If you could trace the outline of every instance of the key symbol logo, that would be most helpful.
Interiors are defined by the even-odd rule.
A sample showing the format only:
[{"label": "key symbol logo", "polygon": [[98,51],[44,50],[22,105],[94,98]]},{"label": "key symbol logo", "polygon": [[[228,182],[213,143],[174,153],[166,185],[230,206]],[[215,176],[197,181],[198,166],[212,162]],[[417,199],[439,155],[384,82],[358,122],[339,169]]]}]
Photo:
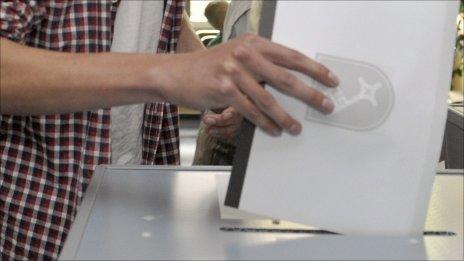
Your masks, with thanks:
[{"label": "key symbol logo", "polygon": [[339,76],[341,80],[339,87],[333,89],[324,87],[319,83],[314,80],[313,85],[327,95],[335,104],[334,112],[329,115],[324,115],[317,111],[309,107],[307,112],[306,119],[312,121],[353,130],[364,131],[375,128],[382,124],[388,117],[393,106],[394,96],[393,88],[387,76],[378,68],[372,64],[323,54],[319,54],[315,57]]}]

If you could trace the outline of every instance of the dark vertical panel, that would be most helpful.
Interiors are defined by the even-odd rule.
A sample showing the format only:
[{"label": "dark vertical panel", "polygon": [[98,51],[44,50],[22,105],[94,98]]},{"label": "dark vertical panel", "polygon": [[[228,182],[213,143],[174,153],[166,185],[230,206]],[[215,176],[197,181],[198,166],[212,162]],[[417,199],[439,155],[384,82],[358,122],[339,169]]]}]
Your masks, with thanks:
[{"label": "dark vertical panel", "polygon": [[[240,201],[242,189],[247,169],[250,152],[255,130],[255,126],[249,121],[245,120],[242,125],[238,138],[237,148],[235,153],[233,166],[225,201],[225,205],[231,207],[238,208]],[[263,3],[260,21],[259,35],[266,38],[271,39],[272,35],[276,6],[277,2],[266,0]]]}]

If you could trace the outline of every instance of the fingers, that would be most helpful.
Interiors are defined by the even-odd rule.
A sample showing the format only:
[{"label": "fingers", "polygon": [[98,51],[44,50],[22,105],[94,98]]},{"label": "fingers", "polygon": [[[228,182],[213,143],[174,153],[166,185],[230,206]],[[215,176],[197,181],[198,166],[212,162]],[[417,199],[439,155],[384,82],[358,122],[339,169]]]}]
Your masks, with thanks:
[{"label": "fingers", "polygon": [[270,135],[276,137],[281,135],[281,129],[268,117],[264,114],[242,93],[238,92],[235,97],[233,102],[231,105],[241,114],[246,118],[259,127],[264,131]]},{"label": "fingers", "polygon": [[[234,108],[243,116],[272,136],[279,136],[283,130],[294,135],[301,133],[301,124],[292,117],[282,108],[271,94],[260,86],[258,82],[263,80],[281,92],[298,99],[324,113],[331,113],[334,108],[333,102],[322,92],[307,85],[286,69],[299,71],[328,86],[335,87],[339,84],[339,79],[324,66],[298,52],[256,36],[247,35],[228,44],[233,52],[228,54],[220,63],[214,79],[219,80],[219,86],[214,96],[219,105],[230,106]],[[203,121],[209,126],[211,131],[228,136],[236,123],[234,116],[226,113],[221,113],[220,115],[206,116]]]},{"label": "fingers", "polygon": [[203,121],[206,125],[210,126],[223,127],[234,125],[240,125],[242,118],[240,114],[236,111],[233,108],[229,107],[220,114],[207,114],[203,117]]},{"label": "fingers", "polygon": [[225,139],[231,139],[235,137],[238,132],[240,128],[240,125],[229,125],[231,126],[223,127],[217,127],[209,126],[206,128],[206,132],[210,135],[214,137],[217,137]]},{"label": "fingers", "polygon": [[287,95],[292,96],[308,104],[323,113],[331,113],[334,108],[333,102],[320,91],[310,87],[297,78],[296,76],[284,69],[266,60],[259,54],[255,53],[251,53],[246,56],[242,55],[242,60],[246,67],[251,70],[261,78],[281,92]]},{"label": "fingers", "polygon": [[310,76],[317,81],[329,87],[335,87],[339,85],[340,81],[338,77],[323,65],[295,50],[286,47],[263,38],[257,41],[261,51],[261,54],[272,62],[283,67],[303,73]]},{"label": "fingers", "polygon": [[228,107],[228,108],[224,110],[221,114],[207,114],[203,117],[203,121],[206,125],[206,132],[210,135],[214,137],[221,138],[227,140],[231,140],[236,136],[240,129],[242,120],[242,116],[232,107]]},{"label": "fingers", "polygon": [[233,74],[233,78],[236,84],[244,94],[246,94],[255,104],[259,109],[281,128],[287,132],[292,135],[296,135],[300,133],[302,128],[300,123],[288,114],[278,103],[273,96],[260,85],[257,82],[245,69],[236,66],[233,68],[229,68],[229,71]]}]

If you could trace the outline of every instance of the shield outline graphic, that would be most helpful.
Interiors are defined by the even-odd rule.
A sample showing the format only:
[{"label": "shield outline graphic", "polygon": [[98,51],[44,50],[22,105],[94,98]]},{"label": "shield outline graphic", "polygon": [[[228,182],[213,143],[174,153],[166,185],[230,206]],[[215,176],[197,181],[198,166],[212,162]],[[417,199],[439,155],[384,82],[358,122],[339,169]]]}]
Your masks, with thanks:
[{"label": "shield outline graphic", "polygon": [[[314,109],[308,106],[305,119],[308,121],[310,121],[341,128],[357,131],[368,131],[378,127],[388,118],[390,114],[394,104],[395,98],[393,86],[387,75],[377,66],[371,63],[361,61],[357,60],[344,58],[337,56],[330,55],[321,53],[316,53],[316,60],[321,63],[325,65],[330,69],[330,66],[327,66],[323,61],[330,61],[341,62],[347,64],[351,64],[356,66],[365,68],[374,72],[381,78],[386,85],[385,87],[388,93],[388,106],[386,110],[382,115],[370,124],[366,126],[359,127],[354,124],[347,124],[338,122],[333,119],[329,119],[330,115],[325,116],[320,118],[313,117],[312,115],[316,114],[322,115],[321,113]],[[314,80],[312,82],[312,86],[316,86],[321,85]],[[318,89],[325,93],[324,89],[318,88]]]}]

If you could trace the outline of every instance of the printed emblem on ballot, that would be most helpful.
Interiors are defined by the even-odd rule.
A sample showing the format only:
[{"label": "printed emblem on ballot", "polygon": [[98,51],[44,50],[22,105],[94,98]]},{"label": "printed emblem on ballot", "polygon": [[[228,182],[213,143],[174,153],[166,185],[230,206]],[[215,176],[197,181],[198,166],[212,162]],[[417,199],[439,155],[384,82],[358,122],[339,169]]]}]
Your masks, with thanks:
[{"label": "printed emblem on ballot", "polygon": [[387,76],[377,67],[369,63],[323,54],[317,54],[316,59],[326,66],[340,78],[340,85],[336,88],[328,88],[319,83],[314,81],[313,86],[321,91],[325,94],[334,102],[335,106],[334,111],[329,115],[325,115],[309,107],[306,116],[306,120],[358,131],[365,131],[373,129],[379,126],[388,118],[394,103],[394,93],[393,88]]}]

